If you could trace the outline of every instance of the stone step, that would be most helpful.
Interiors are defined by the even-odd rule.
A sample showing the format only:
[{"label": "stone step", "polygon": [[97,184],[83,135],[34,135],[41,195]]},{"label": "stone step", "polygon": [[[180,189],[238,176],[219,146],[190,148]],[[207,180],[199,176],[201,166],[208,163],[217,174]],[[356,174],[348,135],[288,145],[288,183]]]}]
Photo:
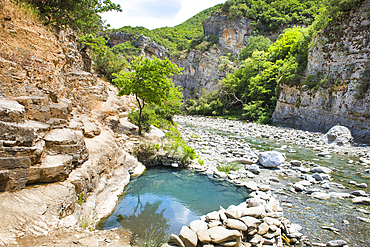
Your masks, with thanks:
[{"label": "stone step", "polygon": [[73,167],[72,163],[73,157],[69,155],[61,154],[59,155],[48,155],[43,158],[41,164],[37,165],[38,166],[33,166],[28,169],[28,180],[27,184],[57,182],[65,180],[72,171]]},{"label": "stone step", "polygon": [[1,157],[0,160],[0,170],[14,169],[18,169],[21,168],[26,169],[30,167],[32,163],[30,157]]},{"label": "stone step", "polygon": [[16,101],[11,100],[4,98],[0,98],[0,117],[1,121],[6,122],[23,122],[25,119],[25,110],[24,106],[23,106]]},{"label": "stone step", "polygon": [[35,134],[34,128],[26,125],[27,124],[21,123],[12,123],[4,122],[0,121],[0,140],[4,141],[4,145],[6,143],[11,146],[29,146],[27,147],[33,146],[34,142]]},{"label": "stone step", "polygon": [[36,149],[36,147],[0,147],[0,158],[5,157],[16,157],[25,156],[29,156],[33,155]]},{"label": "stone step", "polygon": [[75,131],[71,129],[53,129],[43,138],[45,142],[45,146],[48,147],[52,145],[76,145],[82,138],[82,132],[80,136],[76,131]]}]

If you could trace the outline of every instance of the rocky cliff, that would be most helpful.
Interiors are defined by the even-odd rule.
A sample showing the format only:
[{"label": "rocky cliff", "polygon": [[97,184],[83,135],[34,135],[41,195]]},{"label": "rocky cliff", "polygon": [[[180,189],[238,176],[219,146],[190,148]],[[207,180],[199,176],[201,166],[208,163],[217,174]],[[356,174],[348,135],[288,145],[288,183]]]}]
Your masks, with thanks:
[{"label": "rocky cliff", "polygon": [[66,29],[56,34],[49,31],[32,18],[26,18],[20,10],[7,1],[2,1],[0,8],[0,93],[0,216],[2,220],[0,227],[0,245],[14,243],[18,237],[30,234],[45,234],[56,228],[66,226],[78,226],[93,227],[103,217],[111,212],[130,177],[129,172],[140,166],[136,159],[124,150],[130,139],[128,135],[134,134],[137,129],[124,119],[130,108],[134,107],[132,98],[117,99],[115,88],[86,71],[89,63],[85,49],[77,44],[77,35]]},{"label": "rocky cliff", "polygon": [[129,41],[136,47],[140,48],[142,52],[142,55],[144,55],[149,58],[153,56],[153,55],[160,58],[163,58],[167,56],[167,49],[149,38],[143,35],[135,35],[129,34],[122,32],[116,31],[118,32],[113,32],[108,35],[109,39],[108,44],[112,47],[119,44]]},{"label": "rocky cliff", "polygon": [[[224,64],[222,57],[228,54],[238,56],[241,49],[247,45],[249,37],[253,35],[254,27],[251,26],[252,20],[243,17],[239,18],[228,18],[228,13],[223,12],[219,13],[215,13],[210,16],[203,22],[204,36],[217,36],[219,41],[217,47],[214,46],[204,52],[193,50],[188,53],[178,58],[173,58],[174,62],[180,67],[184,68],[183,74],[174,76],[174,84],[183,88],[184,99],[197,94],[199,95],[203,89],[210,90],[216,90],[218,86],[218,81],[224,78],[226,74],[231,72],[233,67],[233,63]],[[275,41],[284,28],[273,32],[260,33],[273,41]]]},{"label": "rocky cliff", "polygon": [[285,125],[307,130],[325,132],[337,124],[344,125],[351,130],[356,141],[369,143],[370,125],[370,91],[359,91],[359,85],[366,82],[362,74],[369,64],[370,58],[370,21],[369,17],[370,1],[366,0],[362,4],[351,11],[342,14],[336,23],[318,33],[313,39],[310,46],[306,76],[314,79],[316,84],[320,84],[325,80],[331,80],[333,85],[327,89],[322,88],[309,90],[304,87],[294,87],[282,86],[280,96],[273,117],[273,124]]}]

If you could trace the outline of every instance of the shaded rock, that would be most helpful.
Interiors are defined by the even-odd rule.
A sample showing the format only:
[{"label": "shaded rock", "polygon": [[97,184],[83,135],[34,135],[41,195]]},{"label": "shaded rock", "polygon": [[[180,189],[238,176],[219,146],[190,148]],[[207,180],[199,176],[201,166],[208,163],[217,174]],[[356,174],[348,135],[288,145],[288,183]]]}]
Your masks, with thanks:
[{"label": "shaded rock", "polygon": [[73,167],[72,162],[72,156],[63,154],[59,155],[50,156],[50,155],[44,157],[41,164],[36,166],[32,166],[28,171],[28,183],[32,184],[33,183],[42,183],[62,181],[67,178],[72,171]]},{"label": "shaded rock", "polygon": [[185,247],[184,243],[182,241],[177,235],[173,234],[171,234],[169,239],[168,242],[168,243],[173,244],[180,247]]},{"label": "shaded rock", "polygon": [[223,227],[214,227],[207,230],[211,238],[211,242],[218,244],[224,242],[234,240],[242,236],[241,232],[237,230],[230,230]]},{"label": "shaded rock", "polygon": [[356,191],[349,192],[353,195],[363,197],[367,197],[370,195],[368,194],[364,191],[360,190],[358,190]]},{"label": "shaded rock", "polygon": [[191,229],[186,226],[183,226],[180,232],[179,237],[182,241],[184,243],[185,247],[194,247],[197,245],[198,239],[196,233],[194,233]]},{"label": "shaded rock", "polygon": [[257,164],[253,164],[249,166],[248,165],[247,169],[249,172],[253,172],[252,173],[257,175],[261,173],[259,172],[261,172],[259,166]]},{"label": "shaded rock", "polygon": [[298,160],[291,160],[290,163],[291,165],[296,166],[301,166],[302,164],[302,162]]},{"label": "shaded rock", "polygon": [[353,203],[357,204],[361,204],[370,206],[370,198],[368,197],[355,197],[357,198],[353,198],[352,201]]},{"label": "shaded rock", "polygon": [[274,151],[267,151],[269,152],[265,152],[259,153],[259,160],[262,166],[266,167],[267,168],[275,168],[281,165],[285,160],[285,155],[281,153]]}]

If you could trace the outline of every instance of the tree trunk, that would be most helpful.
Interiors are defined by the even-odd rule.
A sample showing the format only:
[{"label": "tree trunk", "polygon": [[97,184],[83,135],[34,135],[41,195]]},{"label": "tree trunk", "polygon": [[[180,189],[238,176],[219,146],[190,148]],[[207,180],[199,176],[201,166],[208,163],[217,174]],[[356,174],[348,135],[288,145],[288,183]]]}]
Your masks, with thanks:
[{"label": "tree trunk", "polygon": [[139,107],[139,116],[138,123],[139,131],[139,135],[143,134],[142,133],[141,117],[142,115],[142,109],[143,108]]}]

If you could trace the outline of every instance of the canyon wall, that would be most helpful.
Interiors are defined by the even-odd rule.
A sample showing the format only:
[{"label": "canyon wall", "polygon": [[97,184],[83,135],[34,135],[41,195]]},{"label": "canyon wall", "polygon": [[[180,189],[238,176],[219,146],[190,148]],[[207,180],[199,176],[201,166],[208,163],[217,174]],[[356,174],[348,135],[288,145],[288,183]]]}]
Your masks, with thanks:
[{"label": "canyon wall", "polygon": [[308,60],[308,64],[305,77],[312,77],[317,85],[327,79],[334,81],[333,85],[327,89],[318,88],[309,90],[306,86],[298,87],[281,86],[281,91],[273,117],[273,123],[306,130],[326,132],[333,126],[338,124],[346,126],[352,131],[355,141],[370,143],[370,93],[367,87],[358,87],[362,84],[369,84],[369,79],[363,76],[365,69],[369,69],[370,57],[370,1],[366,0],[359,6],[341,15],[336,23],[319,32],[311,41]]},{"label": "canyon wall", "polygon": [[126,151],[130,135],[136,133],[137,129],[125,119],[130,109],[134,107],[134,98],[118,98],[116,89],[89,72],[89,55],[84,47],[77,43],[78,36],[70,30],[63,30],[56,34],[46,30],[38,21],[24,16],[20,10],[5,0],[0,5],[0,58],[0,216],[2,220],[0,226],[0,245],[15,243],[18,237],[30,234],[35,235],[46,234],[56,228],[76,226],[93,227],[103,217],[111,212],[130,177],[129,172],[141,166],[139,162]]}]

